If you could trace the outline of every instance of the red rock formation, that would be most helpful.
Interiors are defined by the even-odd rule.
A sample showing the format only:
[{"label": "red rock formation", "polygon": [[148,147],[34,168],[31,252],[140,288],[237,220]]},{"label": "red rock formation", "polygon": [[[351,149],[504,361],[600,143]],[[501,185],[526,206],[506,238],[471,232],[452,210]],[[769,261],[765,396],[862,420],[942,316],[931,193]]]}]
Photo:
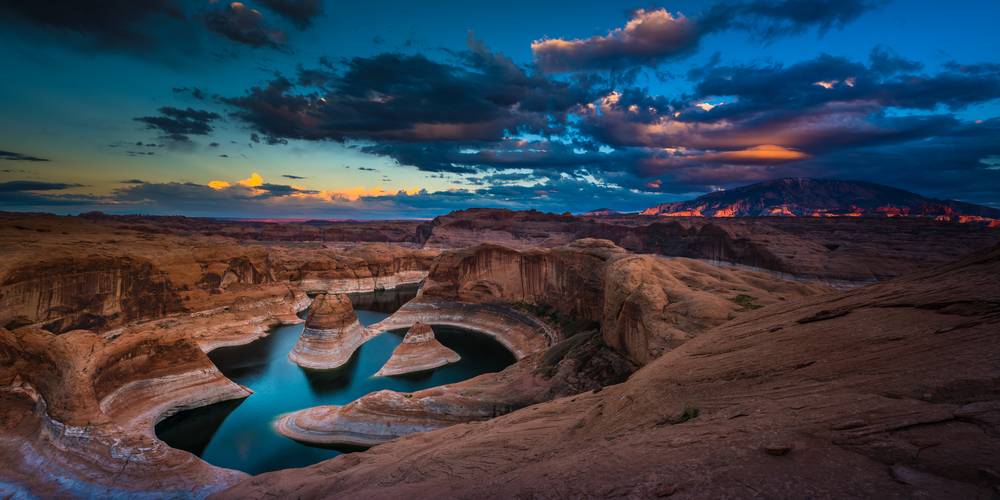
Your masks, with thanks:
[{"label": "red rock formation", "polygon": [[290,360],[303,367],[315,369],[336,369],[347,363],[358,347],[374,335],[366,330],[359,322],[354,312],[349,298],[343,294],[325,294],[316,297],[300,338],[288,356]]},{"label": "red rock formation", "polygon": [[374,376],[391,376],[432,370],[460,360],[458,353],[446,347],[437,340],[430,325],[416,322],[407,332],[402,342],[394,350],[390,358]]},{"label": "red rock formation", "polygon": [[59,333],[79,328],[100,328],[120,325],[126,322],[157,317],[184,310],[176,286],[148,260],[130,257],[94,257],[64,258],[21,263],[5,276],[0,287],[0,324],[12,328],[25,325],[40,323],[48,330]]}]

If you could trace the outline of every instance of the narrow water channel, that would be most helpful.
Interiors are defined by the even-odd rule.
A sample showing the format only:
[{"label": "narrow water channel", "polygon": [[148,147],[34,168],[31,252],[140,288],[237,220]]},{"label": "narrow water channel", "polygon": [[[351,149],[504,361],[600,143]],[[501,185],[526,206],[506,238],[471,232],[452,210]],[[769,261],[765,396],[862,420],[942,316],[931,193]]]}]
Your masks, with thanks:
[{"label": "narrow water channel", "polygon": [[[157,436],[171,446],[192,452],[212,464],[255,474],[285,468],[306,466],[351,451],[305,445],[277,434],[270,425],[281,414],[317,405],[343,405],[371,392],[386,389],[408,392],[464,380],[483,373],[500,371],[514,361],[513,355],[489,336],[455,328],[433,326],[438,339],[461,355],[461,361],[424,374],[402,377],[373,377],[401,341],[403,332],[386,332],[365,343],[346,366],[333,372],[306,370],[289,361],[287,355],[297,341],[304,325],[276,327],[268,336],[245,345],[217,349],[208,355],[220,370],[232,380],[250,388],[255,393],[243,400],[228,401],[179,413],[164,420],[155,427]],[[359,322],[367,326],[380,321],[412,297],[415,290],[404,289],[352,296]]]}]

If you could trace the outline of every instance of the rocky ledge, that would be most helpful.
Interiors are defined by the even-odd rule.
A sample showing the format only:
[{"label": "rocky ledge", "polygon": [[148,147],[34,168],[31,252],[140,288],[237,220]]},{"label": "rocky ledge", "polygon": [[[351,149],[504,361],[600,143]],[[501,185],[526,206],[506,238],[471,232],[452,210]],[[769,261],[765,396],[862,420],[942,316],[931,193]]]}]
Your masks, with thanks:
[{"label": "rocky ledge", "polygon": [[407,332],[402,342],[393,352],[390,358],[374,376],[393,376],[432,370],[448,364],[458,362],[461,358],[459,354],[440,343],[436,338],[431,326],[417,321]]},{"label": "rocky ledge", "polygon": [[338,368],[346,364],[357,349],[373,335],[360,324],[354,312],[349,298],[343,294],[324,294],[316,297],[301,337],[288,356],[291,361],[305,368],[325,370]]}]

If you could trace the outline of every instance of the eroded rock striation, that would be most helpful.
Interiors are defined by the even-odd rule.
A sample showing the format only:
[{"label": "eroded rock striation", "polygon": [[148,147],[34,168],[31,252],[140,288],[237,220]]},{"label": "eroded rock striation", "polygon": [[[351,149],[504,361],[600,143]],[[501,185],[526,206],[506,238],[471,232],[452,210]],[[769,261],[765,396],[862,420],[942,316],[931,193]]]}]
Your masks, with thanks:
[{"label": "eroded rock striation", "polygon": [[458,362],[461,358],[459,354],[443,345],[435,337],[434,332],[430,325],[418,322],[413,325],[406,333],[400,345],[395,348],[390,358],[374,376],[392,376],[432,370],[448,364]]},{"label": "eroded rock striation", "polygon": [[315,298],[303,331],[300,338],[288,356],[295,363],[306,368],[319,369],[336,369],[347,363],[358,347],[373,336],[370,332],[360,324],[354,312],[349,298],[344,294],[323,294]]}]

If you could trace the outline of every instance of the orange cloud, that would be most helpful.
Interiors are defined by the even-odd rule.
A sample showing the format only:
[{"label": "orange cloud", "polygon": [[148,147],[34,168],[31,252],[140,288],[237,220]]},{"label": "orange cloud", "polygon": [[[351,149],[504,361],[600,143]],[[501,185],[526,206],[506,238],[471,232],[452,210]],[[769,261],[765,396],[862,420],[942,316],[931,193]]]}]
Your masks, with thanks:
[{"label": "orange cloud", "polygon": [[739,163],[778,163],[794,161],[809,158],[809,155],[797,150],[783,147],[778,145],[768,144],[740,150],[709,153],[696,157],[703,160]]}]

